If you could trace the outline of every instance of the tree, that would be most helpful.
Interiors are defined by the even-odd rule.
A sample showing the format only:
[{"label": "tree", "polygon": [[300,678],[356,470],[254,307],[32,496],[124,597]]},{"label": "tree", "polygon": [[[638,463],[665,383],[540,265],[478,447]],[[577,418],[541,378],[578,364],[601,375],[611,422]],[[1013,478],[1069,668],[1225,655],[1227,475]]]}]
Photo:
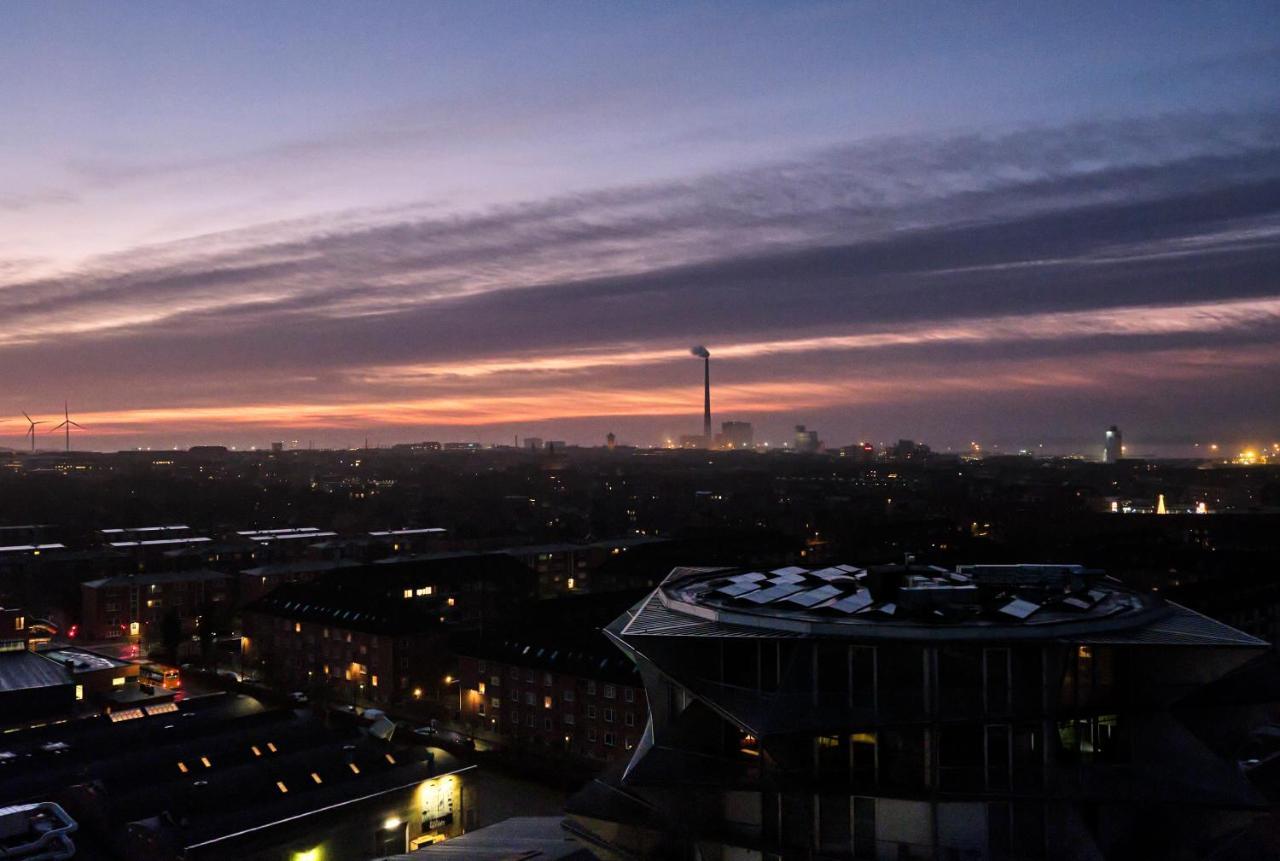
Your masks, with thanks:
[{"label": "tree", "polygon": [[182,640],[182,626],[181,621],[175,609],[171,607],[165,611],[160,623],[160,633],[163,649],[172,661],[177,662],[177,650]]}]

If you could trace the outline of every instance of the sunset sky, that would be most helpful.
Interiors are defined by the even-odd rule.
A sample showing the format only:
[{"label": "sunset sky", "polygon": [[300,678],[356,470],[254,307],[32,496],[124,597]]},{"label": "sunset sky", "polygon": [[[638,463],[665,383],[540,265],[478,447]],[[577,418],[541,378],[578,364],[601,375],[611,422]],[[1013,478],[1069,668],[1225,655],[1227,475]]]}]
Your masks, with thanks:
[{"label": "sunset sky", "polygon": [[1280,23],[1274,2],[1081,4],[707,3],[5,3],[0,21],[0,446],[23,447],[21,410],[50,420],[68,400],[86,449],[299,440],[329,445],[433,439],[508,442],[517,434],[599,444],[607,431],[642,446],[701,429],[701,368],[689,345],[711,349],[714,418],[753,420],[758,438],[782,441],[802,422],[833,444],[908,437],[934,444],[1092,452],[1107,424],[1120,424],[1134,452],[1191,453],[1194,444],[1280,442]]}]

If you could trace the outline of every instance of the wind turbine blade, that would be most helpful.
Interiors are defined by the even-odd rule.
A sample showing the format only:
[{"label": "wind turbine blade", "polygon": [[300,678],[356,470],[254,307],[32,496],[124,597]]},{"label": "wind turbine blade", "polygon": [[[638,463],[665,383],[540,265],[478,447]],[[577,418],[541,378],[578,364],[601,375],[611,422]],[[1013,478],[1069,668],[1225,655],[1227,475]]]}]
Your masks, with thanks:
[{"label": "wind turbine blade", "polygon": [[67,422],[65,421],[49,429],[50,432],[57,431],[55,430],[63,429]]},{"label": "wind turbine blade", "polygon": [[84,429],[84,426],[81,425],[76,422],[72,421],[69,421],[70,426],[75,428]]},{"label": "wind turbine blade", "polygon": [[32,420],[30,416],[24,411],[22,411],[22,413],[28,422],[32,422]]}]

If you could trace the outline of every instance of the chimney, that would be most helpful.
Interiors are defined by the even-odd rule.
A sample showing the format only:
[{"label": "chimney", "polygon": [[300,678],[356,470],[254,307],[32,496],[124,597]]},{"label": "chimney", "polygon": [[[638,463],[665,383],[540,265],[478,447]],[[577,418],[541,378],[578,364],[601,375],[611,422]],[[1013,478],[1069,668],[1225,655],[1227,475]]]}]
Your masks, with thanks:
[{"label": "chimney", "polygon": [[711,399],[710,392],[709,369],[709,354],[704,359],[704,436],[709,446],[712,436]]}]

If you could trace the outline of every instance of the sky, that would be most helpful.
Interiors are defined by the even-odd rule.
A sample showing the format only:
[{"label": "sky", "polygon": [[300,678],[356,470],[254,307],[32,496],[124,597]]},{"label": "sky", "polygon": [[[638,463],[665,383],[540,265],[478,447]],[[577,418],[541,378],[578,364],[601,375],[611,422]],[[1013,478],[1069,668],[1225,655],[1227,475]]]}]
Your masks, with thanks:
[{"label": "sky", "polygon": [[599,445],[608,431],[641,446],[701,430],[701,366],[688,347],[710,349],[715,420],[752,420],[759,438],[781,443],[803,422],[831,445],[912,438],[938,447],[1097,453],[1105,426],[1120,424],[1132,453],[1193,454],[1212,441],[1230,447],[1280,442],[1280,27],[1273,3],[570,3],[31,3],[0,8],[0,446],[25,447],[23,410],[44,421],[36,443],[55,448],[64,399],[81,425],[76,448],[287,442],[332,446],[438,439],[505,443],[529,435]]}]

